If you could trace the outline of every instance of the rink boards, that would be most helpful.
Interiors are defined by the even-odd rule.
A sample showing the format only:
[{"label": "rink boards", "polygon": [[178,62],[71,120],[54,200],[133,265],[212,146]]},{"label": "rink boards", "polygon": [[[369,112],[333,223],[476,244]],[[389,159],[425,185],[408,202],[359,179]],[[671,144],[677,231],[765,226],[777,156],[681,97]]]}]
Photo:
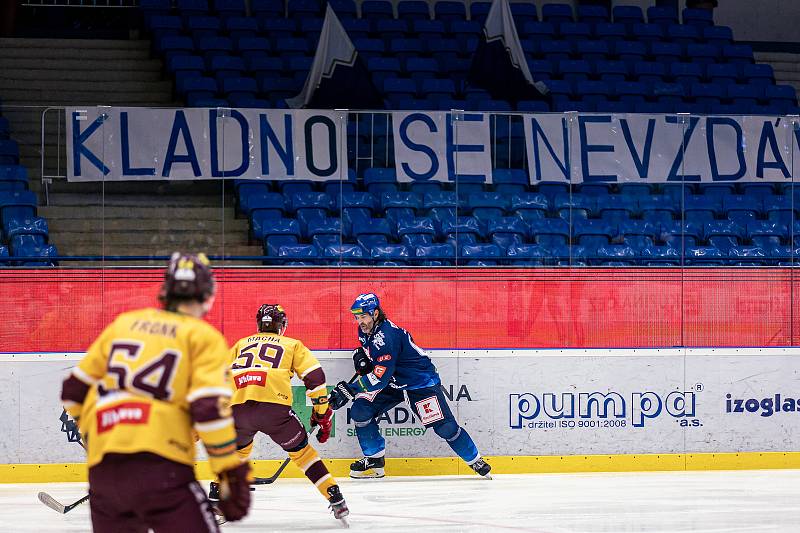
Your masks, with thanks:
[{"label": "rink boards", "polygon": [[[491,458],[497,473],[711,469],[800,468],[800,355],[798,348],[669,348],[661,349],[434,350],[430,353],[440,372],[453,413],[472,436],[483,454]],[[75,481],[85,479],[84,451],[60,432],[60,381],[82,355],[74,353],[0,354],[0,428],[0,479],[6,482],[47,481]],[[380,424],[387,441],[388,473],[396,475],[430,475],[466,473],[465,467],[442,440],[415,420],[408,405],[400,404],[382,417]],[[347,407],[336,412],[334,431],[328,443],[316,446],[340,476],[352,460],[360,455]],[[352,362],[348,351],[316,351],[331,384],[352,376]],[[259,475],[269,475],[285,455],[267,438],[257,437],[253,455]],[[300,381],[296,382],[294,407],[303,421],[310,413]],[[197,473],[207,478],[206,464],[200,461]],[[286,475],[300,475],[299,471],[288,469]]]}]

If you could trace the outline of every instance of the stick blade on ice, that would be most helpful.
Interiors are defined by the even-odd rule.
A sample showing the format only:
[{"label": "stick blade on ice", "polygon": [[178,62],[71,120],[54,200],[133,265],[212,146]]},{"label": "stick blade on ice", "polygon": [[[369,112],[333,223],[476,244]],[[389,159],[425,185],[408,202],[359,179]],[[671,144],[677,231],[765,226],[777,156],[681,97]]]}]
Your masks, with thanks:
[{"label": "stick blade on ice", "polygon": [[57,501],[50,495],[44,492],[38,492],[38,498],[43,504],[57,512],[61,514],[65,514],[65,506]]}]

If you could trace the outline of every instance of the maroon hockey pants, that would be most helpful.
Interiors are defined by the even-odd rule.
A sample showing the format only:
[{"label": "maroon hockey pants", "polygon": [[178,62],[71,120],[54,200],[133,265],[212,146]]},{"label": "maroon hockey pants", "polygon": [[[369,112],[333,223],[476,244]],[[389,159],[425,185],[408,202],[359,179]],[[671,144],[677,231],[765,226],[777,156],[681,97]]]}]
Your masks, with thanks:
[{"label": "maroon hockey pants", "polygon": [[89,468],[91,518],[94,533],[146,533],[150,528],[156,533],[181,533],[185,532],[220,533],[205,493],[195,478],[193,468],[150,453],[132,454],[107,454],[99,464]]}]

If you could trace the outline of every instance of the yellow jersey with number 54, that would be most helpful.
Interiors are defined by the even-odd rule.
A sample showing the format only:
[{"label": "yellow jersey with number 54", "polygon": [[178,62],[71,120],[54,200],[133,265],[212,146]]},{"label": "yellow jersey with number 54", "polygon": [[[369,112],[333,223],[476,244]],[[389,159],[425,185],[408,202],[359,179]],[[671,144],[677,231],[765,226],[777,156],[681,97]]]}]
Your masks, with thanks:
[{"label": "yellow jersey with number 54", "polygon": [[265,332],[240,339],[231,349],[232,368],[234,391],[231,404],[236,405],[250,400],[292,406],[291,378],[295,373],[301,380],[320,366],[318,361],[300,340],[274,333]]},{"label": "yellow jersey with number 54", "polygon": [[129,453],[150,452],[183,464],[193,465],[195,450],[189,404],[200,397],[218,397],[226,403],[231,394],[231,386],[227,343],[219,331],[201,319],[169,311],[148,308],[122,313],[104,330],[91,346],[73,373],[86,383],[96,383],[95,401],[87,401],[81,406],[80,426],[88,444],[88,466],[98,464],[106,453]]}]

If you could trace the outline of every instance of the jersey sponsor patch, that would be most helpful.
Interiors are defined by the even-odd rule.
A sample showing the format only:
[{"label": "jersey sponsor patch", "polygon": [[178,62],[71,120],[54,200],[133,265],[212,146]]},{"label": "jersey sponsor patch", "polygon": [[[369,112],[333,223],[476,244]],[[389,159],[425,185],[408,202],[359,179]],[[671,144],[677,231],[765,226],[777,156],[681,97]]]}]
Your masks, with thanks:
[{"label": "jersey sponsor patch", "polygon": [[380,355],[376,360],[376,362],[381,362],[391,360],[392,357],[391,354]]},{"label": "jersey sponsor patch", "polygon": [[432,396],[432,397],[421,400],[415,403],[415,406],[421,422],[424,426],[435,422],[444,419],[444,415],[442,411],[437,396]]},{"label": "jersey sponsor patch", "polygon": [[234,377],[234,382],[237,389],[241,389],[250,386],[259,386],[264,387],[266,384],[266,372],[262,371],[249,371],[239,374]]},{"label": "jersey sponsor patch", "polygon": [[378,378],[382,378],[384,374],[386,371],[386,367],[380,365],[376,365],[373,370],[373,372]]},{"label": "jersey sponsor patch", "polygon": [[380,382],[380,378],[373,372],[366,375],[367,378],[371,385],[376,385]]},{"label": "jersey sponsor patch", "polygon": [[119,424],[145,424],[149,421],[150,408],[150,404],[143,402],[126,402],[114,406],[98,410],[96,414],[97,418],[97,430],[98,434],[104,433]]}]

